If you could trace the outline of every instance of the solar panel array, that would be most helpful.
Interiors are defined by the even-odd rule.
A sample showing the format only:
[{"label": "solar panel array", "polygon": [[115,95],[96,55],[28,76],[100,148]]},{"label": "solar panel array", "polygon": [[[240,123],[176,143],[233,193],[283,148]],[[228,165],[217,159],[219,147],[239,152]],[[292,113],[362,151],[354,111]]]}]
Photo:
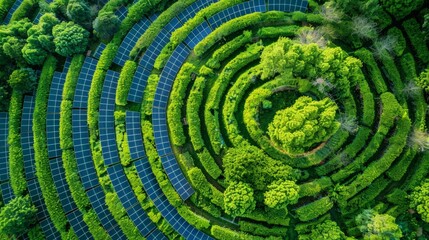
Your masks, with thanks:
[{"label": "solar panel array", "polygon": [[176,231],[186,239],[196,239],[200,240],[205,239],[212,239],[211,237],[200,231],[190,224],[184,219],[180,216],[175,207],[170,204],[170,203],[163,193],[156,179],[154,174],[151,169],[150,163],[146,159],[142,159],[135,162],[136,169],[143,183],[143,186],[146,192],[162,215],[172,226],[175,231]]},{"label": "solar panel array", "polygon": [[81,69],[75,91],[74,99],[73,104],[73,108],[87,108],[88,98],[90,88],[93,75],[95,71],[97,63],[98,60],[95,59],[90,57],[86,57],[83,65]]},{"label": "solar panel array", "polygon": [[14,195],[13,191],[9,182],[5,182],[1,184],[0,183],[0,187],[2,199],[4,204],[6,204],[11,201],[14,197]]},{"label": "solar panel array", "polygon": [[9,10],[3,22],[5,23],[3,24],[8,24],[10,21],[13,14],[21,4],[22,4],[23,0],[16,0],[12,6]]},{"label": "solar panel array", "polygon": [[48,150],[48,154],[49,158],[57,157],[61,155],[60,140],[59,130],[60,116],[60,109],[62,97],[63,88],[66,76],[66,73],[55,72],[53,78],[51,85],[48,101],[46,125],[47,142]]},{"label": "solar panel array", "polygon": [[206,7],[215,2],[217,1],[215,0],[206,0],[202,1],[197,1],[185,8],[182,12],[177,15],[177,18],[184,24],[191,18],[192,18],[202,9]]},{"label": "solar panel array", "polygon": [[128,138],[128,143],[130,151],[131,159],[133,160],[145,157],[146,155],[144,149],[142,134],[142,131],[140,123],[140,112],[128,111],[126,113],[126,130]]},{"label": "solar panel array", "polygon": [[92,235],[89,231],[87,224],[83,221],[83,217],[82,213],[78,210],[76,210],[72,212],[67,214],[67,218],[77,237],[79,239],[91,240],[94,239]]},{"label": "solar panel array", "polygon": [[0,181],[5,181],[9,179],[9,173],[8,156],[9,155],[8,148],[8,113],[6,112],[1,112],[0,115]]},{"label": "solar panel array", "polygon": [[130,218],[134,223],[137,228],[143,236],[147,236],[150,232],[156,228],[154,224],[149,218],[146,213],[142,208],[135,195],[120,164],[116,164],[118,165],[110,166],[107,170],[109,175],[113,186],[123,206],[126,210]]},{"label": "solar panel array", "polygon": [[122,231],[108,209],[104,201],[105,195],[100,185],[96,187],[91,189],[87,193],[87,194],[91,203],[92,207],[96,213],[103,227],[108,233],[112,239],[125,240],[126,238]]},{"label": "solar panel array", "polygon": [[26,179],[31,179],[35,178],[35,165],[34,150],[33,146],[34,144],[34,140],[32,128],[33,118],[33,113],[35,105],[35,101],[33,96],[25,96],[24,98],[23,109],[21,119],[21,148],[22,146],[24,164]]},{"label": "solar panel array", "polygon": [[207,22],[203,22],[192,31],[187,37],[184,41],[187,45],[188,46],[193,49],[194,47],[208,35],[212,32]]},{"label": "solar panel array", "polygon": [[307,8],[308,2],[307,0],[287,0],[289,1],[281,0],[267,0],[268,7],[268,11],[274,11],[272,10],[288,12],[299,11],[305,12]]},{"label": "solar panel array", "polygon": [[83,185],[86,190],[97,185],[98,184],[98,180],[92,159],[89,142],[89,136],[87,122],[87,111],[83,110],[73,109],[72,113],[73,140],[75,156],[78,167],[79,174]]},{"label": "solar panel array", "polygon": [[57,158],[49,161],[50,165],[51,172],[60,200],[60,201],[65,213],[71,212],[72,211],[77,208],[77,207],[72,198],[67,182],[65,178],[65,172],[63,166],[62,160],[61,158]]},{"label": "solar panel array", "polygon": [[242,3],[228,8],[214,15],[208,19],[208,21],[213,30],[217,28],[224,23],[228,22],[232,19],[252,13],[257,12],[264,12],[266,11],[265,2],[264,0],[250,0],[252,1]]},{"label": "solar panel array", "polygon": [[190,53],[190,50],[183,45],[185,44],[180,44],[175,50],[169,59],[161,74],[154,98],[152,121],[154,132],[156,146],[158,154],[162,160],[162,164],[173,186],[181,197],[184,200],[188,199],[194,192],[191,186],[186,179],[178,164],[171,147],[166,119],[166,111],[169,95],[175,78],[184,61]]},{"label": "solar panel array", "polygon": [[59,233],[56,229],[50,218],[43,219],[40,223],[41,228],[44,234],[46,239],[53,240],[57,240],[61,239],[61,235]]},{"label": "solar panel array", "polygon": [[115,122],[114,117],[115,103],[115,99],[116,89],[119,77],[119,73],[108,70],[104,82],[102,93],[100,101],[99,114],[99,131],[100,139],[104,161],[106,165],[111,165],[119,162],[119,156],[116,141]]},{"label": "solar panel array", "polygon": [[121,66],[123,66],[128,58],[129,60],[129,55],[133,47],[134,47],[138,40],[141,35],[146,31],[150,24],[150,21],[144,17],[140,21],[133,26],[133,28],[129,31],[119,47],[119,48],[113,61],[115,63]]},{"label": "solar panel array", "polygon": [[100,43],[93,54],[92,55],[93,58],[98,59],[100,58],[103,51],[106,47],[107,46],[103,43]]},{"label": "solar panel array", "polygon": [[128,10],[125,6],[121,6],[120,8],[115,11],[115,15],[118,17],[121,22],[124,20],[128,12]]},{"label": "solar panel array", "polygon": [[63,69],[62,73],[63,72],[65,74],[67,74],[67,72],[71,64],[71,57],[67,57],[64,64]]},{"label": "solar panel array", "polygon": [[132,80],[132,85],[128,94],[127,100],[133,102],[139,103],[142,101],[145,87],[146,87],[147,81],[149,77],[151,70],[143,67],[142,66],[138,66]]},{"label": "solar panel array", "polygon": [[49,216],[43,197],[40,187],[39,183],[36,178],[31,180],[27,181],[27,184],[31,201],[38,210],[37,214],[36,214],[38,219],[41,220],[49,217]]}]

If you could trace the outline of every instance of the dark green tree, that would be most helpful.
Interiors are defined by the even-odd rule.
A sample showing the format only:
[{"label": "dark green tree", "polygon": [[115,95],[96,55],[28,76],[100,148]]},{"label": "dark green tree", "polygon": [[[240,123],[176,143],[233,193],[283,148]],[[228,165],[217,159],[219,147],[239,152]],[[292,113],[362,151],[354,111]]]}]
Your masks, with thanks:
[{"label": "dark green tree", "polygon": [[33,205],[31,203],[29,196],[22,197],[20,196],[12,200],[1,209],[0,216],[0,232],[7,235],[13,235],[25,233],[29,230],[31,225],[35,223],[36,219],[37,208]]},{"label": "dark green tree", "polygon": [[399,0],[401,1],[395,0],[380,0],[381,3],[383,7],[384,8],[398,19],[402,18],[409,14],[414,10],[418,8],[423,4],[424,0]]},{"label": "dark green tree", "polygon": [[91,11],[87,3],[83,0],[71,0],[68,2],[67,9],[67,13],[66,13],[70,20],[81,25],[87,27],[85,28],[90,27],[91,17]]},{"label": "dark green tree", "polygon": [[115,33],[119,30],[120,26],[120,21],[118,17],[112,12],[103,12],[94,20],[93,24],[93,28],[95,33],[100,39],[104,40],[108,40],[112,38]]},{"label": "dark green tree", "polygon": [[268,128],[268,134],[273,141],[291,154],[299,154],[308,150],[313,146],[324,141],[336,131],[340,125],[335,119],[336,111],[338,108],[334,102],[328,98],[318,101],[313,101],[310,97],[304,96],[297,99],[293,106],[277,112],[272,123],[271,122]]},{"label": "dark green tree", "polygon": [[55,47],[55,51],[59,54],[63,56],[70,56],[75,54],[82,53],[86,50],[88,43],[89,32],[80,26],[72,22],[63,22],[53,27],[53,34]]},{"label": "dark green tree", "polygon": [[35,71],[33,69],[29,68],[22,68],[20,69],[14,70],[10,76],[8,82],[9,84],[13,89],[22,93],[25,93],[32,92],[35,88],[37,84],[37,75]]}]

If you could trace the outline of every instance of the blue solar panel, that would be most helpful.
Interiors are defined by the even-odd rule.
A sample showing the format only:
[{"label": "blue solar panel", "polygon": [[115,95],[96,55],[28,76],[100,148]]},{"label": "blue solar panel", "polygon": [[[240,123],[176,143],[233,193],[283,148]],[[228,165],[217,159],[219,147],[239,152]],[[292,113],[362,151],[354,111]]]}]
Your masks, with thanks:
[{"label": "blue solar panel", "polygon": [[96,49],[92,56],[93,58],[98,59],[100,58],[102,53],[106,47],[107,46],[103,43],[100,43],[98,47]]},{"label": "blue solar panel", "polygon": [[4,20],[4,24],[8,24],[10,21],[13,14],[20,5],[22,4],[23,0],[16,0],[12,6],[9,10],[7,15]]},{"label": "blue solar panel", "polygon": [[143,66],[138,66],[134,75],[130,89],[127,99],[129,101],[137,103],[141,103],[143,98],[144,91],[151,71],[148,69],[141,67]]},{"label": "blue solar panel", "polygon": [[78,210],[76,210],[72,212],[67,214],[67,218],[76,235],[78,239],[93,239],[93,237],[91,233],[89,232],[88,227],[84,221],[83,222],[83,217],[81,212]]},{"label": "blue solar panel", "polygon": [[127,34],[120,45],[113,62],[121,66],[125,65],[125,61],[129,59],[129,55],[133,47],[134,47],[138,40],[141,35],[146,31],[150,24],[149,20],[143,17],[144,18],[137,23],[133,26],[133,27]]},{"label": "blue solar panel", "polygon": [[278,11],[291,12],[296,11],[300,11],[304,12],[307,8],[308,2],[307,0],[291,0],[287,1],[281,0],[267,0],[268,7],[268,11],[272,11],[274,10]]},{"label": "blue solar panel", "polygon": [[250,0],[252,1],[242,3],[231,7],[224,10],[214,15],[208,19],[208,21],[213,30],[217,28],[224,23],[228,22],[232,19],[252,13],[257,12],[265,12],[265,1],[263,0]]},{"label": "blue solar panel", "polygon": [[[63,67],[63,73],[66,75],[69,68],[71,64],[71,57],[67,57]],[[65,79],[65,76],[64,77]]]},{"label": "blue solar panel", "polygon": [[21,118],[21,148],[22,146],[24,164],[26,179],[31,179],[35,177],[35,172],[34,145],[34,139],[33,135],[32,126],[33,113],[35,104],[33,96],[25,96],[24,98],[23,109]]},{"label": "blue solar panel", "polygon": [[40,224],[42,230],[45,236],[45,239],[53,240],[57,240],[61,239],[61,235],[60,234],[56,229],[50,218],[46,218],[46,219],[41,221]]},{"label": "blue solar panel", "polygon": [[41,16],[42,16],[42,12],[40,11],[39,11],[33,21],[34,24],[38,24]]},{"label": "blue solar panel", "polygon": [[6,204],[10,202],[14,197],[14,195],[13,191],[9,182],[5,182],[5,183],[0,184],[1,196],[2,194],[3,203]]},{"label": "blue solar panel", "polygon": [[158,229],[155,229],[154,231],[150,233],[150,235],[146,237],[149,240],[165,240],[169,239]]},{"label": "blue solar panel", "polygon": [[58,114],[49,114],[47,115],[46,124],[47,142],[48,150],[48,154],[49,158],[52,158],[61,156],[60,139],[59,131],[60,115]]},{"label": "blue solar panel", "polygon": [[37,214],[36,214],[38,219],[44,219],[48,217],[49,215],[46,208],[40,186],[36,178],[31,180],[27,181],[27,184],[31,201],[38,210]]},{"label": "blue solar panel", "polygon": [[122,22],[125,18],[128,12],[128,10],[125,6],[121,6],[120,8],[115,11],[115,15],[118,16],[119,20]]},{"label": "blue solar panel", "polygon": [[106,75],[103,87],[102,95],[100,100],[99,117],[99,125],[100,139],[104,161],[106,165],[114,164],[119,162],[119,156],[116,141],[116,134],[115,130],[114,119],[115,97],[117,84],[119,77],[119,73],[109,70]]},{"label": "blue solar panel", "polygon": [[[142,181],[144,189],[162,215],[171,226],[180,234],[186,239],[213,239],[197,229],[191,225],[184,219],[179,215],[177,211],[170,203],[163,193],[151,170],[150,165],[146,159],[142,159],[135,162],[136,169]],[[156,239],[149,236],[148,239]]]},{"label": "blue solar panel", "polygon": [[105,195],[103,191],[99,185],[87,192],[89,199],[91,203],[92,207],[96,213],[104,229],[106,229],[108,233],[112,239],[126,239],[125,236],[108,209],[105,203]]},{"label": "blue solar panel", "polygon": [[98,179],[95,170],[90,150],[89,140],[89,136],[87,122],[87,114],[86,110],[79,110],[73,109],[72,111],[73,141],[75,153],[76,161],[78,165],[79,174],[85,189],[88,189],[98,184]]},{"label": "blue solar panel", "polygon": [[203,22],[203,23],[196,27],[188,36],[184,41],[187,45],[188,46],[192,49],[202,40],[208,35],[211,33],[211,30],[207,22]]},{"label": "blue solar panel", "polygon": [[108,168],[108,173],[110,177],[111,181],[116,193],[118,194],[119,198],[125,209],[128,209],[138,203],[138,202],[126,177],[121,165],[117,164]]},{"label": "blue solar panel", "polygon": [[67,182],[65,178],[65,172],[63,166],[62,160],[61,158],[57,158],[49,161],[50,164],[51,172],[60,200],[60,201],[65,213],[67,213],[77,208],[77,207],[72,198]]},{"label": "blue solar panel", "polygon": [[87,108],[88,97],[92,79],[94,73],[96,68],[97,62],[98,60],[94,59],[90,57],[86,57],[78,78],[78,81],[76,86],[73,104],[73,108]]},{"label": "blue solar panel", "polygon": [[130,209],[126,210],[130,218],[134,223],[137,229],[139,229],[140,233],[144,236],[148,236],[150,234],[152,230],[156,229],[155,225],[150,219],[147,215],[147,214],[142,208],[138,202],[137,204]]},{"label": "blue solar panel", "polygon": [[8,148],[8,113],[6,112],[1,112],[0,115],[0,181],[5,181],[9,179],[9,173],[8,156],[9,155]]},{"label": "blue solar panel", "polygon": [[197,1],[190,5],[186,8],[179,14],[178,13],[177,17],[183,24],[193,17],[202,9],[215,2],[217,1],[215,0],[206,0],[204,1]]},{"label": "blue solar panel", "polygon": [[133,160],[141,158],[146,156],[142,139],[142,132],[140,122],[140,114],[139,112],[127,111],[126,114],[126,130],[128,138],[128,143],[130,151],[131,157]]}]

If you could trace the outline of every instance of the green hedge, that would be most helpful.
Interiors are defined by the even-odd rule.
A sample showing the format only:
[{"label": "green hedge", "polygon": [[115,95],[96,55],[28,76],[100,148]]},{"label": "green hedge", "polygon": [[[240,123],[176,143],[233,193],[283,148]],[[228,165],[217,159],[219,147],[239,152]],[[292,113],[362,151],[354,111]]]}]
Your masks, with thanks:
[{"label": "green hedge", "polygon": [[189,223],[193,226],[200,230],[209,229],[211,225],[210,221],[207,219],[193,212],[189,207],[182,205],[177,208],[177,210],[182,217]]},{"label": "green hedge", "polygon": [[193,147],[195,151],[200,151],[205,145],[201,132],[201,126],[199,114],[203,98],[203,93],[206,83],[206,79],[203,77],[197,77],[195,81],[189,94],[186,106],[186,118],[188,122],[189,128],[189,134]]},{"label": "green hedge", "polygon": [[[288,37],[294,37],[297,33],[297,32],[300,28],[300,27],[295,25],[291,25],[289,26],[269,27],[264,27],[259,29],[257,35],[262,38],[278,38],[279,36]],[[296,13],[300,13],[302,12],[298,12]]]},{"label": "green hedge", "polygon": [[359,84],[360,91],[360,95],[362,99],[363,108],[362,115],[360,122],[364,125],[368,127],[372,127],[375,117],[375,108],[374,97],[371,91],[367,82],[363,80]]},{"label": "green hedge", "polygon": [[331,186],[332,186],[332,182],[330,178],[328,177],[322,177],[319,179],[317,179],[307,183],[301,184],[299,186],[299,195],[301,199],[301,197],[310,196],[314,196],[318,194],[323,190]]},{"label": "green hedge", "polygon": [[303,206],[296,209],[296,212],[300,221],[308,221],[316,218],[326,213],[333,207],[333,203],[330,198],[326,196],[322,198]]},{"label": "green hedge", "polygon": [[220,68],[221,64],[221,62],[228,58],[229,56],[244,45],[251,42],[252,40],[252,32],[250,31],[244,31],[243,33],[220,47],[215,51],[207,62],[206,65],[211,68],[216,69]]},{"label": "green hedge", "polygon": [[186,143],[186,139],[183,127],[182,120],[182,109],[185,103],[184,102],[186,95],[187,88],[191,81],[191,74],[197,69],[194,65],[189,63],[185,63],[181,68],[173,84],[172,90],[170,94],[170,102],[167,108],[167,119],[171,135],[171,140],[174,146],[181,146]]},{"label": "green hedge", "polygon": [[402,179],[402,178],[405,174],[407,172],[408,168],[416,155],[416,150],[408,148],[405,153],[401,156],[396,164],[387,171],[387,176],[394,181],[398,181]]},{"label": "green hedge", "polygon": [[267,227],[263,225],[245,221],[239,221],[238,223],[240,227],[240,230],[244,232],[248,232],[252,234],[263,236],[277,236],[281,237],[282,236],[286,236],[288,229],[289,228],[285,227],[277,226]]},{"label": "green hedge", "polygon": [[425,37],[421,29],[420,28],[420,24],[414,18],[404,21],[403,24],[402,24],[411,42],[412,46],[416,52],[417,56],[423,63],[427,64],[429,61],[429,50],[425,42]]},{"label": "green hedge", "polygon": [[9,113],[8,130],[9,158],[10,182],[15,196],[22,196],[27,189],[27,183],[25,178],[24,169],[24,162],[21,143],[21,136],[20,132],[22,112],[23,102],[23,95],[17,91],[13,91],[10,101],[8,115]]},{"label": "green hedge", "polygon": [[252,235],[241,232],[235,231],[228,228],[225,228],[218,225],[213,225],[211,229],[211,234],[217,239],[239,240],[258,240],[267,239],[274,240],[278,240],[283,239],[280,237],[271,237],[265,238],[257,236],[252,236]]},{"label": "green hedge", "polygon": [[364,48],[362,48],[358,50],[353,53],[364,63],[364,66],[367,70],[369,74],[369,78],[368,80],[372,81],[378,94],[381,94],[387,91],[388,89],[385,83],[377,63],[374,58],[372,53],[368,50]]},{"label": "green hedge", "polygon": [[116,94],[115,103],[120,106],[125,106],[127,103],[127,99],[128,93],[132,84],[133,77],[137,67],[136,63],[132,61],[126,61],[122,69],[119,77],[118,84],[116,91]]},{"label": "green hedge", "polygon": [[215,160],[211,155],[209,151],[205,148],[203,148],[203,151],[197,154],[198,156],[199,161],[200,161],[204,168],[213,179],[216,179],[220,177],[222,173],[222,171],[219,167],[215,161]]},{"label": "green hedge", "polygon": [[46,205],[49,214],[54,225],[63,238],[70,237],[77,239],[77,237],[72,229],[67,229],[68,222],[60,202],[59,196],[52,177],[50,168],[46,138],[46,126],[47,104],[51,82],[56,66],[57,61],[53,56],[49,56],[45,62],[42,70],[37,91],[33,120],[34,148],[36,173]]},{"label": "green hedge", "polygon": [[12,15],[10,22],[18,21],[26,17],[31,18],[36,12],[39,7],[38,0],[23,0],[22,2]]},{"label": "green hedge", "polygon": [[394,28],[390,28],[387,33],[388,35],[393,37],[396,41],[396,43],[394,46],[393,50],[396,56],[402,56],[403,53],[407,46],[406,45],[406,41],[400,29],[393,27]]},{"label": "green hedge", "polygon": [[207,198],[211,198],[212,194],[211,187],[210,183],[207,180],[205,176],[201,170],[197,167],[193,167],[187,171],[188,175],[190,179],[190,183],[192,184],[193,188],[200,192],[203,196]]},{"label": "green hedge", "polygon": [[401,78],[400,74],[397,68],[393,58],[386,52],[382,58],[381,57],[381,62],[384,68],[383,69],[385,74],[389,80],[393,83],[394,93],[397,100],[402,104],[406,106],[406,102],[404,94],[402,90],[404,89],[404,85]]}]

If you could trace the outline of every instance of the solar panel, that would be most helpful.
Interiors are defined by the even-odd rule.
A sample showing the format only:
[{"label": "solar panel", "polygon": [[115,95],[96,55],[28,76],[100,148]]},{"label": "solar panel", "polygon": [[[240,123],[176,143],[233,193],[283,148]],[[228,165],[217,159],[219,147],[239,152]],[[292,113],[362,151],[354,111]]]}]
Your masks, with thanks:
[{"label": "solar panel", "polygon": [[134,223],[137,229],[139,229],[140,233],[144,236],[148,236],[150,234],[152,230],[156,229],[155,225],[150,219],[147,215],[147,214],[142,208],[138,202],[137,204],[130,209],[126,210],[130,218]]},{"label": "solar panel", "polygon": [[107,46],[103,43],[100,43],[96,49],[92,56],[93,58],[98,59],[100,58],[103,51],[106,47]]},{"label": "solar panel", "polygon": [[150,235],[146,237],[149,240],[165,240],[169,239],[158,229],[155,229],[154,231],[150,233]]},{"label": "solar panel", "polygon": [[274,11],[272,10],[279,11],[289,12],[298,11],[306,11],[308,3],[308,1],[306,0],[291,0],[287,1],[279,0],[267,0],[268,6],[268,11]]},{"label": "solar panel", "polygon": [[14,197],[14,195],[13,191],[9,182],[5,182],[1,184],[0,183],[1,194],[4,205],[5,204],[9,203]]},{"label": "solar panel", "polygon": [[41,16],[42,16],[42,15],[41,11],[39,11],[33,21],[34,24],[38,24]]},{"label": "solar panel", "polygon": [[[209,237],[209,236],[198,230],[179,215],[177,211],[170,203],[163,193],[151,170],[149,162],[145,158],[134,162],[138,173],[142,181],[144,189],[162,215],[173,228],[176,231],[180,234],[186,239],[213,239]],[[149,234],[148,239],[158,239],[154,236],[150,236]]]},{"label": "solar panel", "polygon": [[47,115],[46,124],[47,144],[48,150],[48,154],[49,158],[52,158],[61,156],[60,139],[59,127],[60,121],[60,115],[58,114],[49,114]]},{"label": "solar panel", "polygon": [[206,0],[204,1],[197,1],[185,8],[182,12],[177,15],[177,17],[183,24],[193,17],[202,9],[206,7],[212,3],[216,2],[216,0]]},{"label": "solar panel", "polygon": [[99,127],[100,139],[104,161],[106,165],[114,164],[119,162],[119,156],[116,141],[116,135],[114,123],[114,119],[115,97],[117,84],[119,77],[119,73],[109,70],[106,75],[103,87],[102,95],[100,100],[99,117]]},{"label": "solar panel", "polygon": [[31,179],[35,177],[35,171],[34,148],[34,139],[33,135],[32,126],[33,113],[35,104],[33,96],[25,96],[24,98],[23,109],[21,119],[21,148],[22,146],[24,164],[26,179]]},{"label": "solar panel", "polygon": [[56,229],[50,218],[43,219],[45,220],[40,221],[40,225],[42,230],[44,234],[46,239],[58,240],[61,239],[61,235],[59,233]]},{"label": "solar panel", "polygon": [[121,165],[119,164],[107,168],[111,181],[116,193],[118,194],[119,198],[125,209],[128,209],[138,203],[138,202],[126,177]]},{"label": "solar panel", "polygon": [[208,35],[212,32],[207,22],[203,22],[203,23],[196,27],[187,37],[184,41],[187,45],[188,46],[192,49],[201,41]]},{"label": "solar panel", "polygon": [[67,218],[76,235],[78,239],[94,239],[92,235],[89,231],[88,227],[84,221],[83,222],[83,217],[81,212],[78,210],[76,210],[72,212],[67,214]]},{"label": "solar panel", "polygon": [[60,200],[62,206],[65,212],[67,213],[77,208],[77,207],[72,198],[67,182],[65,178],[65,172],[63,166],[62,160],[61,158],[57,158],[49,161],[50,164],[51,172]]},{"label": "solar panel", "polygon": [[4,24],[8,24],[10,21],[13,14],[20,5],[22,4],[23,0],[16,0],[12,6],[9,10],[7,15],[4,20]]},{"label": "solar panel", "polygon": [[140,114],[139,112],[127,111],[126,114],[126,130],[128,138],[128,143],[130,151],[131,157],[133,160],[141,158],[146,156],[142,139],[142,132],[140,122]]},{"label": "solar panel", "polygon": [[6,112],[1,112],[0,115],[0,181],[5,181],[9,179],[9,173],[8,156],[9,155],[8,148],[8,113]]},{"label": "solar panel", "polygon": [[48,217],[49,215],[46,208],[40,186],[36,178],[31,180],[27,181],[27,184],[31,201],[38,210],[37,214],[36,214],[38,219],[44,219]]},{"label": "solar panel", "polygon": [[88,189],[98,184],[98,179],[95,171],[94,164],[92,160],[89,143],[89,138],[87,122],[87,110],[81,110],[73,109],[72,112],[73,141],[76,160],[78,166],[79,174],[85,189]]},{"label": "solar panel", "polygon": [[125,18],[128,12],[128,10],[125,6],[121,6],[120,8],[115,11],[115,15],[118,16],[119,20],[122,22]]},{"label": "solar panel", "polygon": [[31,133],[32,135],[32,123],[33,113],[35,105],[34,97],[26,95],[24,98],[23,109],[21,119],[22,117],[21,126],[21,134],[24,133]]},{"label": "solar panel", "polygon": [[178,164],[175,156],[173,155],[166,155],[168,156],[161,157],[161,160],[164,168],[173,186],[181,197],[184,200],[188,199],[194,192],[194,190],[185,177]]},{"label": "solar panel", "polygon": [[[63,67],[63,72],[66,76],[66,74],[71,64],[71,57],[67,57]],[[65,79],[65,76],[64,77]]]},{"label": "solar panel", "polygon": [[108,209],[105,203],[105,195],[100,185],[90,190],[87,193],[92,206],[98,217],[104,229],[106,229],[109,235],[114,239],[126,239],[125,236]]},{"label": "solar panel", "polygon": [[113,62],[121,66],[125,65],[125,61],[129,59],[129,55],[131,51],[137,42],[140,36],[146,31],[150,24],[149,20],[143,17],[144,18],[137,23],[133,26],[133,27],[127,34],[120,45]]},{"label": "solar panel", "polygon": [[141,66],[138,66],[134,75],[130,89],[130,90],[128,94],[127,100],[133,102],[138,103],[142,102],[144,91],[151,71]]},{"label": "solar panel", "polygon": [[73,108],[87,108],[88,97],[92,79],[93,75],[95,71],[98,60],[95,59],[90,57],[86,57],[78,78],[78,81],[76,86],[73,104]]},{"label": "solar panel", "polygon": [[[248,14],[256,12],[265,12],[265,4],[264,0],[253,0],[251,1],[242,3],[228,8],[214,15],[208,19],[208,21],[213,30],[217,28],[224,23],[225,23],[235,18]],[[279,0],[282,1],[284,0]]]}]

